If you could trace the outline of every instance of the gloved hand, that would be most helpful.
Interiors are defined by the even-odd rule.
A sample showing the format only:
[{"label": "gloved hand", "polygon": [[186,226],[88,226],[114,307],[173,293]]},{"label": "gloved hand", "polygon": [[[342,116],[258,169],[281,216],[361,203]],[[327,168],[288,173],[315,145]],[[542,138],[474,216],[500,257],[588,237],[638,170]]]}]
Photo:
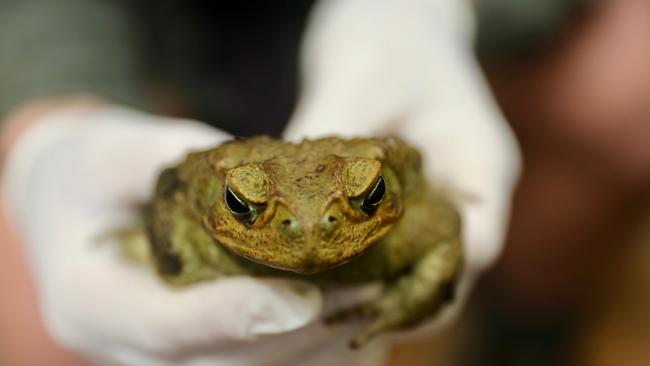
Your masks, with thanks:
[{"label": "gloved hand", "polygon": [[351,326],[326,327],[316,320],[321,314],[322,300],[319,290],[312,285],[287,281],[244,278],[225,278],[181,289],[172,288],[163,283],[151,268],[125,260],[117,243],[99,239],[111,230],[129,225],[137,214],[136,203],[148,201],[157,175],[161,168],[181,159],[188,149],[198,149],[215,145],[227,139],[227,135],[199,123],[166,119],[115,107],[66,108],[43,115],[20,139],[12,151],[6,166],[5,183],[10,212],[24,240],[37,284],[42,309],[47,327],[57,340],[89,357],[94,363],[128,365],[232,365],[339,364],[357,359],[383,356],[371,347],[361,352],[348,351],[346,344],[355,329]]},{"label": "gloved hand", "polygon": [[419,148],[423,155],[424,166],[432,181],[452,188],[462,216],[465,247],[465,269],[459,285],[459,299],[454,306],[445,308],[443,319],[448,319],[459,309],[475,277],[495,260],[501,249],[509,214],[511,192],[519,171],[519,152],[513,136],[494,103],[483,79],[473,53],[472,44],[473,22],[469,1],[445,0],[329,0],[320,2],[305,36],[303,46],[301,98],[285,136],[290,139],[328,135],[400,135]]}]

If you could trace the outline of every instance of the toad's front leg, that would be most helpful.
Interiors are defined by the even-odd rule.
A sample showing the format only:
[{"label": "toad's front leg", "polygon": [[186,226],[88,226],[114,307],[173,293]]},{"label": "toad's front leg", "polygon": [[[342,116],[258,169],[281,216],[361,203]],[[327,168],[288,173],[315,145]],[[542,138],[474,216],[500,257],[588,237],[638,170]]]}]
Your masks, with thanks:
[{"label": "toad's front leg", "polygon": [[461,268],[462,258],[460,241],[456,239],[448,239],[438,244],[413,266],[413,270],[402,276],[388,287],[383,295],[376,302],[365,304],[356,309],[357,314],[369,315],[373,321],[351,340],[350,347],[355,348],[361,347],[373,337],[384,332],[415,325],[436,314],[441,307],[452,298],[454,282]]}]

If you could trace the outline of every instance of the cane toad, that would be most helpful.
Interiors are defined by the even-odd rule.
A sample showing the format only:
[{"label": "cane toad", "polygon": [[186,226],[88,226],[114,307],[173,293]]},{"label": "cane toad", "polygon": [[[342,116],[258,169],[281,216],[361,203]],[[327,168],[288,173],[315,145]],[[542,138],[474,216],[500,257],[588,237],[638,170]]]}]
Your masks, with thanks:
[{"label": "cane toad", "polygon": [[239,275],[294,277],[323,284],[346,286],[378,281],[385,284],[383,295],[376,301],[334,314],[330,319],[335,322],[361,315],[372,319],[367,328],[352,340],[352,346],[360,346],[377,333],[414,325],[434,315],[447,300],[461,264],[460,220],[457,212],[442,190],[431,185],[421,169],[421,157],[417,150],[397,137],[344,139],[332,137],[293,143],[264,137],[227,142],[210,150],[189,154],[180,165],[166,169],[160,175],[148,215],[147,230],[153,260],[161,276],[171,284],[182,286],[222,276]]}]

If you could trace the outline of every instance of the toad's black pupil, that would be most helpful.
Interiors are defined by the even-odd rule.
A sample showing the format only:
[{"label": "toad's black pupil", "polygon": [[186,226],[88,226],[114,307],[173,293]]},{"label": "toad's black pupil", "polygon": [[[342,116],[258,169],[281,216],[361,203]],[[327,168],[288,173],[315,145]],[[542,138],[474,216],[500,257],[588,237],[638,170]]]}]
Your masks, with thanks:
[{"label": "toad's black pupil", "polygon": [[370,212],[374,211],[379,204],[380,204],[384,197],[385,193],[385,183],[382,176],[380,176],[375,185],[368,195],[364,199],[361,205],[365,212]]},{"label": "toad's black pupil", "polygon": [[229,187],[226,187],[225,194],[225,201],[227,205],[231,212],[237,215],[247,215],[251,213],[250,207],[241,199],[236,195],[232,191]]}]

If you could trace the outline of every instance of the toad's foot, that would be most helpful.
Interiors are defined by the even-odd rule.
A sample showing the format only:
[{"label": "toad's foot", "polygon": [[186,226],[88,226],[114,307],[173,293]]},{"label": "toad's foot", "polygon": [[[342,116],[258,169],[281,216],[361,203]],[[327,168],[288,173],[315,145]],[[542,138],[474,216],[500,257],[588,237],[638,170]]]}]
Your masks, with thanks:
[{"label": "toad's foot", "polygon": [[411,272],[401,277],[387,288],[386,292],[377,301],[366,303],[339,311],[326,319],[329,324],[363,318],[371,318],[370,324],[351,340],[350,347],[354,349],[361,347],[374,337],[385,332],[414,326],[435,315],[442,306],[453,298],[453,289],[456,277],[460,269],[461,259],[457,252],[459,247],[458,243],[453,241],[442,242],[420,260],[414,267]]},{"label": "toad's foot", "polygon": [[378,310],[373,302],[366,302],[339,310],[330,315],[326,317],[324,321],[326,325],[335,325],[352,321],[371,318],[376,318],[378,314]]}]

